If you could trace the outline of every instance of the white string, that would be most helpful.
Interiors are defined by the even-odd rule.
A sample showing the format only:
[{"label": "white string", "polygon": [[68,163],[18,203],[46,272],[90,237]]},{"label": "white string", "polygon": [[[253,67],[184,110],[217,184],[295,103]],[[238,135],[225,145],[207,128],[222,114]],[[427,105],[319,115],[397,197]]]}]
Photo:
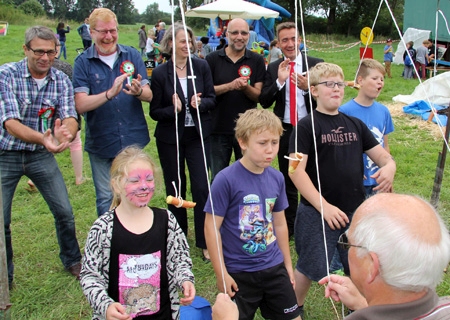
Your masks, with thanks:
[{"label": "white string", "polygon": [[[215,217],[215,213],[211,191],[211,187],[205,149],[204,141],[201,118],[200,110],[197,97],[197,90],[195,80],[195,76],[192,63],[192,57],[190,53],[188,57],[190,74],[191,74],[190,79],[191,79],[194,92],[195,99],[195,106],[197,118],[198,119],[199,131],[203,155],[203,159],[204,165],[207,181],[209,198],[211,206],[211,213],[213,218],[213,222],[215,234],[215,239],[218,252],[219,262],[221,273],[222,280],[225,294],[227,289],[226,287],[225,274],[223,267],[222,253],[219,244],[219,239]],[[191,52],[190,48],[191,42],[189,39],[189,35],[187,31],[184,11],[180,9],[182,21],[185,36],[189,45],[189,52]],[[183,8],[183,0],[179,0],[180,8]],[[191,39],[193,43],[196,39]],[[189,76],[187,80],[189,81]],[[175,39],[175,36],[172,37]],[[175,52],[174,57],[175,59]]]},{"label": "white string", "polygon": [[[318,159],[318,155],[316,135],[314,123],[315,123],[314,117],[314,113],[312,107],[313,105],[311,92],[308,96],[311,110],[310,109],[312,128],[312,133],[314,145],[315,160],[317,180],[318,189],[320,205],[320,212],[322,219],[321,218],[323,240],[325,252],[325,258],[327,274],[328,280],[331,281],[330,276],[328,258],[328,254],[326,238],[325,231],[325,223],[323,205],[323,199],[322,192]],[[306,40],[304,24],[303,15],[303,9],[301,0],[298,0],[300,4],[300,12],[302,32],[302,36],[306,47]],[[308,73],[307,82],[309,91],[311,87],[309,73],[309,68],[307,56],[307,50],[304,50],[305,58],[306,69]],[[297,153],[297,147],[298,127],[296,124],[295,129],[295,149]],[[334,310],[338,320],[339,316],[333,301],[330,296],[330,300]],[[295,20],[296,31],[298,31],[297,20]]]},{"label": "white string", "polygon": [[[383,5],[383,0],[381,0],[379,5],[378,10],[373,22],[371,30],[367,39],[363,53],[361,57],[365,57],[366,52],[369,45],[369,38],[370,40],[373,36],[373,31],[381,9],[382,3]],[[362,58],[361,58],[356,72],[355,75],[354,82],[356,86],[357,83],[357,75],[360,69],[362,61]]]},{"label": "white string", "polygon": [[[174,5],[172,5],[171,19],[172,25],[172,43],[173,65],[173,73],[174,77],[173,86],[174,94],[175,98],[171,97],[174,103],[175,121],[175,125],[176,131],[175,129],[177,152],[177,170],[178,186],[178,190],[180,190],[180,198],[181,196],[181,180],[180,167],[179,140],[178,123],[179,119],[178,118],[177,101],[176,97],[177,93],[176,89],[177,87],[177,77],[175,60],[176,50],[175,32],[174,23]],[[178,194],[175,182],[171,181],[174,186],[175,192],[176,197],[178,198]]]}]

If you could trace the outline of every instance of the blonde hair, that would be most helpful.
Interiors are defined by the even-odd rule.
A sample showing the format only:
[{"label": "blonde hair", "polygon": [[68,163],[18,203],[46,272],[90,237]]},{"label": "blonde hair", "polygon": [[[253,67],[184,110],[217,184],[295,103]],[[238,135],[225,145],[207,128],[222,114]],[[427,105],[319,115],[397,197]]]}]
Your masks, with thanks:
[{"label": "blonde hair", "polygon": [[113,193],[113,200],[110,209],[117,207],[121,203],[121,199],[120,194],[116,191],[116,187],[120,185],[124,177],[128,175],[128,169],[130,165],[136,161],[140,160],[149,164],[154,172],[156,168],[154,162],[149,155],[147,155],[140,147],[133,145],[123,149],[116,157],[113,161],[111,166],[110,173],[110,180],[111,189]]},{"label": "blonde hair", "polygon": [[321,62],[312,67],[309,71],[309,73],[310,85],[313,86],[317,85],[320,81],[321,78],[333,76],[339,76],[343,79],[344,79],[344,75],[343,71],[341,67],[335,64],[323,62]]},{"label": "blonde hair", "polygon": [[247,143],[251,135],[255,133],[260,133],[264,131],[269,131],[273,133],[276,133],[281,136],[283,132],[282,124],[280,119],[271,111],[263,109],[248,109],[245,113],[241,113],[236,123],[235,131],[235,135],[236,139],[241,140]]},{"label": "blonde hair", "polygon": [[115,21],[117,28],[119,26],[117,18],[115,14],[110,9],[104,8],[95,8],[89,17],[90,29],[95,29],[97,25],[97,22],[100,21],[106,22]]},{"label": "blonde hair", "polygon": [[379,61],[372,59],[363,59],[361,62],[360,68],[357,75],[357,79],[359,77],[365,78],[369,75],[371,70],[376,70],[380,72],[384,76],[386,72],[384,67]]}]

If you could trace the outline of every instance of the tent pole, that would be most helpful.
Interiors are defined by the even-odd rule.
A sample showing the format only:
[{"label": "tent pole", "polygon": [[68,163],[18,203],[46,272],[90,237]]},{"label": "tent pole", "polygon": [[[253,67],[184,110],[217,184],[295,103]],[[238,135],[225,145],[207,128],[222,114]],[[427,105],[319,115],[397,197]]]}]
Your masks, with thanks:
[{"label": "tent pole", "polygon": [[444,172],[446,158],[447,152],[447,146],[446,141],[448,144],[450,129],[450,122],[449,118],[450,112],[449,114],[450,107],[447,111],[447,121],[443,147],[442,151],[439,153],[434,182],[431,198],[430,203],[436,208],[437,208],[439,200],[440,193]]}]

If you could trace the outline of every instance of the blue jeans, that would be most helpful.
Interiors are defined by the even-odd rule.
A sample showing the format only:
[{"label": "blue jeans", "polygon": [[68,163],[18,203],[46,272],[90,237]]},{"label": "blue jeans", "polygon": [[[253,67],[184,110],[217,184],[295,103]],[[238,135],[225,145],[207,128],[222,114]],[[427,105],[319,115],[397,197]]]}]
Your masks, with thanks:
[{"label": "blue jeans", "polygon": [[65,60],[67,60],[66,49],[65,43],[64,41],[60,41],[60,53],[58,57],[58,59],[63,55]]},{"label": "blue jeans", "polygon": [[235,161],[236,161],[242,157],[242,153],[239,145],[237,141],[233,135],[224,135],[214,134],[209,137],[210,141],[210,161],[211,179],[213,180],[215,176],[219,172],[223,169],[229,166],[230,161],[232,152],[234,151]]},{"label": "blue jeans", "polygon": [[75,232],[75,225],[74,218],[67,191],[66,186],[53,154],[45,150],[32,152],[24,151],[0,151],[0,165],[2,189],[4,222],[9,282],[13,282],[13,252],[11,238],[11,209],[14,193],[18,183],[22,176],[25,175],[32,180],[46,201],[55,219],[56,233],[57,238],[60,248],[60,258],[65,268],[68,268],[81,261],[81,255]]},{"label": "blue jeans", "polygon": [[96,205],[98,217],[99,216],[109,211],[112,202],[113,196],[112,191],[110,185],[110,170],[113,158],[101,158],[95,155],[96,154],[89,153],[90,165],[91,165],[93,180],[95,188],[96,196]]}]

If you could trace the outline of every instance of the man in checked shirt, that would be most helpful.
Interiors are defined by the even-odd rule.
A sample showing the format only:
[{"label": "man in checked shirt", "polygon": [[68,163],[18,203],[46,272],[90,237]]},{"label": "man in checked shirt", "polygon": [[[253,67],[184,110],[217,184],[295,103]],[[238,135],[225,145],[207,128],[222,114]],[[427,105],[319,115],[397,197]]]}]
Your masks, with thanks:
[{"label": "man in checked shirt", "polygon": [[65,183],[53,154],[64,151],[75,136],[78,129],[77,118],[74,102],[72,85],[66,74],[52,67],[57,51],[57,40],[53,31],[46,27],[36,26],[28,29],[25,34],[24,53],[26,57],[20,61],[0,66],[0,166],[3,202],[3,208],[9,284],[11,289],[13,278],[13,254],[11,238],[11,207],[15,189],[23,174],[31,179],[45,199],[55,220],[57,238],[60,248],[60,257],[65,269],[78,278],[79,276],[81,255],[75,232],[74,218]]}]

